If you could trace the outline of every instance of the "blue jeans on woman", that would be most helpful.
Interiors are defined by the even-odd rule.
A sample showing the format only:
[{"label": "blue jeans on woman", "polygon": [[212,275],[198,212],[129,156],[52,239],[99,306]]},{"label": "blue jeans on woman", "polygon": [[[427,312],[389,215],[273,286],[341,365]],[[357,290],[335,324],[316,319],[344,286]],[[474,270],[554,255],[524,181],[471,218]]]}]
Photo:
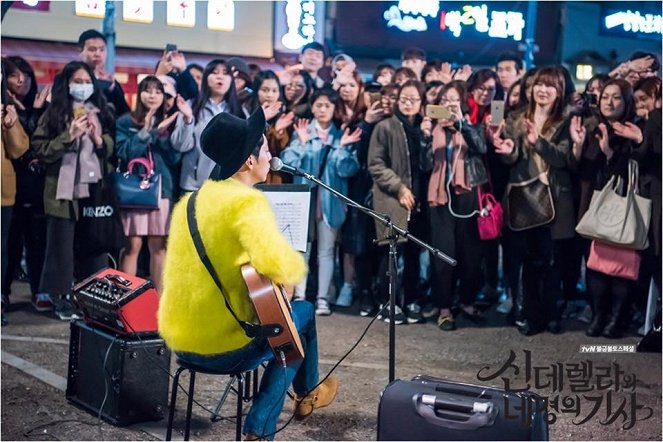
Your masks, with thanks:
[{"label": "blue jeans on woman", "polygon": [[243,432],[273,439],[279,415],[283,407],[285,396],[291,382],[295,393],[301,397],[312,391],[318,383],[318,358],[317,335],[313,305],[306,301],[294,301],[291,303],[293,320],[300,337],[305,353],[304,359],[283,369],[280,361],[275,360],[274,355],[265,340],[256,340],[241,349],[217,355],[202,355],[193,353],[177,352],[178,357],[183,361],[220,372],[241,372],[250,371],[258,367],[262,362],[269,361],[261,380],[259,391],[245,420]]}]

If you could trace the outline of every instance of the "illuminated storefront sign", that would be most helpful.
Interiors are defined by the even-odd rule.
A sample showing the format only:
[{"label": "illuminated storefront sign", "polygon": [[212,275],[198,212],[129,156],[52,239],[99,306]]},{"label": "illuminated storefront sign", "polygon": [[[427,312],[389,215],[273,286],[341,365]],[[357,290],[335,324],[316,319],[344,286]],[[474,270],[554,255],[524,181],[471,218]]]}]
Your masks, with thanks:
[{"label": "illuminated storefront sign", "polygon": [[323,33],[324,19],[324,13],[325,5],[321,2],[315,2],[311,0],[288,0],[285,2],[275,2],[275,36],[274,45],[276,50],[287,52],[296,52],[306,44],[315,41],[323,42],[324,37]]},{"label": "illuminated storefront sign", "polygon": [[486,34],[490,37],[506,39],[511,38],[516,41],[522,40],[523,31],[525,27],[525,20],[522,12],[512,11],[489,10],[488,5],[484,4],[476,5],[465,5],[459,10],[439,10],[440,2],[429,0],[416,1],[410,0],[400,0],[397,5],[392,5],[383,15],[388,27],[393,27],[404,32],[423,32],[428,30],[431,18],[436,19],[440,30],[450,32],[454,37],[459,38],[465,28],[473,28],[476,32]]},{"label": "illuminated storefront sign", "polygon": [[208,0],[208,9],[207,26],[209,30],[226,31],[233,31],[235,26],[235,7],[234,0]]},{"label": "illuminated storefront sign", "polygon": [[167,24],[171,26],[188,27],[195,27],[195,10],[196,2],[193,0],[167,0]]},{"label": "illuminated storefront sign", "polygon": [[14,1],[11,6],[12,8],[16,9],[45,12],[48,12],[50,8],[50,1],[45,1],[28,0],[24,1]]},{"label": "illuminated storefront sign", "polygon": [[612,13],[604,17],[604,27],[609,30],[613,29],[635,34],[641,33],[646,34],[662,34],[662,16],[648,13],[642,14],[638,11],[626,10]]},{"label": "illuminated storefront sign", "polygon": [[75,14],[78,16],[93,18],[104,18],[105,10],[105,1],[79,0],[75,0]]},{"label": "illuminated storefront sign", "polygon": [[153,22],[153,0],[123,0],[123,20],[128,22],[149,23]]}]

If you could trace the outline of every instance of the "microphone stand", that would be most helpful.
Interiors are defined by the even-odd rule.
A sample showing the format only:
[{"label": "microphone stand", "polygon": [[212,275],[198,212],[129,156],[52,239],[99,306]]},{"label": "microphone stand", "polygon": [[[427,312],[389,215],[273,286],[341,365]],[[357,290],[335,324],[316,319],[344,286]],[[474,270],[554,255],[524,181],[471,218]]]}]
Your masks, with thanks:
[{"label": "microphone stand", "polygon": [[397,283],[396,277],[397,277],[396,265],[397,255],[397,241],[400,236],[410,241],[427,250],[435,257],[444,261],[452,266],[456,266],[456,260],[417,238],[401,227],[393,223],[389,217],[374,211],[357,203],[331,187],[313,175],[298,169],[286,172],[301,176],[308,180],[313,182],[332,193],[333,195],[347,203],[348,205],[357,209],[388,227],[389,255],[388,275],[389,279],[389,361],[389,383],[395,379],[395,324],[394,320],[395,314]]}]

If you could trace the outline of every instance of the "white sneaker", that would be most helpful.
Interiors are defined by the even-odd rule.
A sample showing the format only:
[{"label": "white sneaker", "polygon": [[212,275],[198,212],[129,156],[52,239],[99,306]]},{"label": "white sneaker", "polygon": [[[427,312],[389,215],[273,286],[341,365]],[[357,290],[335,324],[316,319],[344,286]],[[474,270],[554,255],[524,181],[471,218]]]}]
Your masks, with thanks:
[{"label": "white sneaker", "polygon": [[504,301],[499,304],[496,310],[498,313],[505,314],[509,314],[513,307],[513,301],[511,297],[507,297]]},{"label": "white sneaker", "polygon": [[329,302],[325,299],[322,298],[317,300],[315,314],[319,316],[327,316],[331,315],[331,310],[329,304]]},{"label": "white sneaker", "polygon": [[353,297],[353,289],[352,284],[344,283],[338,296],[334,304],[340,307],[349,307],[352,305]]}]

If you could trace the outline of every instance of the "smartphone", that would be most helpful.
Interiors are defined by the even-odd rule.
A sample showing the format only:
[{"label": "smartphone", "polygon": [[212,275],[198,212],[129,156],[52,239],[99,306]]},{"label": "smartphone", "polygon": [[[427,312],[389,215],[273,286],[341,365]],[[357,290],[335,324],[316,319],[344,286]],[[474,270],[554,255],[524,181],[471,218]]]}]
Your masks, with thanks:
[{"label": "smartphone", "polygon": [[84,106],[80,105],[74,105],[73,110],[73,119],[77,119],[87,114],[87,112]]},{"label": "smartphone", "polygon": [[434,119],[439,119],[446,120],[450,119],[452,113],[449,108],[439,105],[427,105],[425,109],[426,118],[427,117]]},{"label": "smartphone", "polygon": [[370,105],[372,105],[376,102],[380,102],[382,98],[382,94],[379,92],[371,92],[370,91],[369,96]]},{"label": "smartphone", "polygon": [[177,51],[177,45],[175,44],[168,43],[165,48],[165,52]]},{"label": "smartphone", "polygon": [[505,101],[493,100],[491,103],[491,115],[490,124],[493,126],[497,126],[501,123],[504,118],[504,109]]}]

